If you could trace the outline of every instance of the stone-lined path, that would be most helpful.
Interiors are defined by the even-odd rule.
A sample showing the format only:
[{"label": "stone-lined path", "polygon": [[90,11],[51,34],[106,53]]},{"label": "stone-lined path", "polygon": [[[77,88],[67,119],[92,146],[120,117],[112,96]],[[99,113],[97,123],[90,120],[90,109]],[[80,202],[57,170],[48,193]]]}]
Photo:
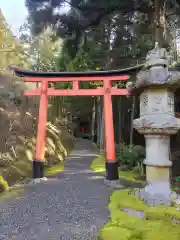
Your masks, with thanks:
[{"label": "stone-lined path", "polygon": [[77,140],[75,148],[71,155],[67,160],[65,164],[65,171],[61,173],[52,181],[37,184],[31,187],[27,187],[23,195],[17,199],[10,199],[6,201],[0,201],[0,240],[63,240],[86,240],[97,239],[97,232],[108,220],[109,215],[107,206],[111,192],[104,184],[100,175],[93,173],[89,168],[92,161],[96,156],[95,155],[90,141],[86,140]]}]

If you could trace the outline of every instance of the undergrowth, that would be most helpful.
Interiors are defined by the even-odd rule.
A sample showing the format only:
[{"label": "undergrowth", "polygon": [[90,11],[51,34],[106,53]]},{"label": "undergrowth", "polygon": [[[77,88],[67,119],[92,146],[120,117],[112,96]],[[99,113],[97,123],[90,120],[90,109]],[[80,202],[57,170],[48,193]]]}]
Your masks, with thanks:
[{"label": "undergrowth", "polygon": [[[92,171],[101,173],[105,174],[106,169],[105,168],[105,156],[103,155],[99,155],[99,156],[95,158],[92,162],[90,167]],[[127,180],[131,182],[144,182],[139,180],[138,181],[135,179],[139,177],[139,173],[136,171],[131,170],[127,171],[123,171],[119,170],[119,177]]]}]

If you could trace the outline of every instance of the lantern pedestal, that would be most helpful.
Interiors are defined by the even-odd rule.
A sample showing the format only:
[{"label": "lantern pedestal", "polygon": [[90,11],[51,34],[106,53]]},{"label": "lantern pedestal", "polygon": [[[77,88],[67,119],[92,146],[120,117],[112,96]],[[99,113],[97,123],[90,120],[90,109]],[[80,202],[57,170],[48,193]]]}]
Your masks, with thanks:
[{"label": "lantern pedestal", "polygon": [[171,190],[170,181],[170,168],[172,164],[170,160],[170,136],[177,133],[180,128],[180,119],[175,118],[174,109],[174,85],[177,89],[177,81],[179,77],[176,70],[176,75],[168,71],[167,65],[168,65],[166,50],[158,47],[157,43],[155,47],[147,56],[145,65],[145,69],[138,74],[135,86],[131,87],[131,93],[140,93],[140,118],[134,120],[133,124],[135,129],[141,134],[144,134],[146,145],[146,159],[143,161],[146,166],[146,175],[147,185],[144,189],[140,189],[136,194],[149,205],[170,205],[174,195]]}]

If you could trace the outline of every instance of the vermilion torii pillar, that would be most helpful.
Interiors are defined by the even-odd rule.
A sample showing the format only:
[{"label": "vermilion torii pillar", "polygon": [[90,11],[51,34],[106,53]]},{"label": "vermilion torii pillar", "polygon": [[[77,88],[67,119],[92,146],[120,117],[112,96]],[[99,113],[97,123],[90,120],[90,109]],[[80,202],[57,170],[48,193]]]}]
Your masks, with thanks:
[{"label": "vermilion torii pillar", "polygon": [[[44,155],[45,151],[46,131],[47,116],[48,106],[48,96],[104,96],[104,110],[105,132],[106,160],[106,180],[118,180],[118,166],[116,158],[115,149],[114,131],[113,122],[112,97],[116,95],[128,95],[128,91],[125,89],[120,89],[116,87],[112,87],[112,81],[128,80],[130,76],[126,75],[122,75],[122,70],[110,71],[82,72],[61,72],[57,73],[49,72],[48,73],[40,72],[28,71],[14,67],[11,67],[14,71],[17,76],[23,77],[25,82],[41,82],[41,87],[30,90],[25,91],[24,96],[40,96],[40,101],[39,114],[35,158],[33,162],[33,178],[44,178]],[[80,81],[103,81],[103,87],[94,89],[80,89],[79,84]],[[72,82],[73,84],[72,89],[68,89],[60,90],[48,87],[50,82]]]}]

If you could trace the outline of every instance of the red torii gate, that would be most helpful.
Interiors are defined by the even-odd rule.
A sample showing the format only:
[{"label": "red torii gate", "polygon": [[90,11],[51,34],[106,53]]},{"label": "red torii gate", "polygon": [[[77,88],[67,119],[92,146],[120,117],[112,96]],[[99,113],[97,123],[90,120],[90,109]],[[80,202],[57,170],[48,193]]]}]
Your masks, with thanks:
[{"label": "red torii gate", "polygon": [[[40,105],[39,110],[38,129],[37,134],[36,145],[35,158],[33,162],[33,178],[40,178],[44,177],[44,159],[45,149],[46,129],[48,106],[48,96],[104,96],[104,110],[105,132],[106,160],[106,180],[118,180],[118,164],[116,158],[115,149],[114,132],[113,121],[112,100],[112,96],[123,95],[128,95],[128,91],[125,89],[120,89],[116,87],[112,87],[111,81],[129,80],[129,75],[121,75],[129,71],[128,69],[124,70],[105,71],[85,72],[46,72],[39,72],[29,71],[21,69],[15,67],[11,67],[17,76],[23,77],[25,82],[41,82],[41,87],[30,90],[26,90],[24,93],[25,96],[40,96]],[[94,89],[79,89],[79,81],[103,81],[103,87],[98,88]],[[61,90],[52,88],[49,88],[49,82],[73,82],[73,86],[72,89],[67,89]]]}]

